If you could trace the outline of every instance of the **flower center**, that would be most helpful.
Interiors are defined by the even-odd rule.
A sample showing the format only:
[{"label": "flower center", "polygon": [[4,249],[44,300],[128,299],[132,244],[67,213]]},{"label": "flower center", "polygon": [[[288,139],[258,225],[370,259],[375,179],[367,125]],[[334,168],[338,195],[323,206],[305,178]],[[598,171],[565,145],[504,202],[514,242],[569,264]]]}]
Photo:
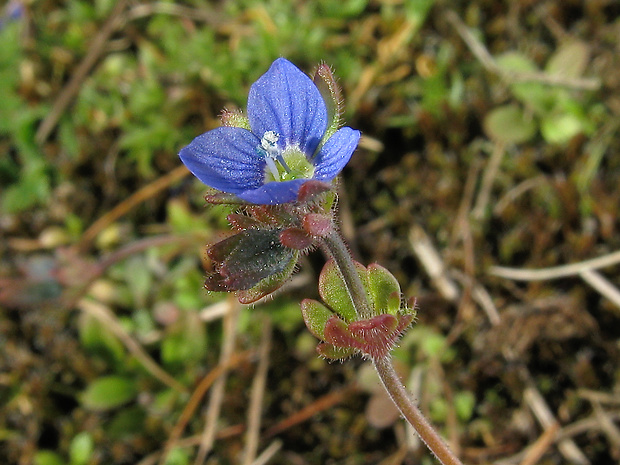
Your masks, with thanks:
[{"label": "flower center", "polygon": [[315,167],[306,157],[304,153],[296,146],[288,146],[283,150],[277,144],[280,138],[279,134],[274,131],[266,131],[262,138],[260,144],[257,148],[258,152],[265,157],[266,164],[265,173],[265,183],[287,181],[297,179],[304,179],[311,178],[314,172]]}]

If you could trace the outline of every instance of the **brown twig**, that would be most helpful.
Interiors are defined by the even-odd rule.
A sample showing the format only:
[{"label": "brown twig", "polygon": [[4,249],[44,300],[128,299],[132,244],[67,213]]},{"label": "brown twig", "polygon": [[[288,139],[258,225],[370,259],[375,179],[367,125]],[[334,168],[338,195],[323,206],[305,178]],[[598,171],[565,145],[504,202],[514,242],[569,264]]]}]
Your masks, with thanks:
[{"label": "brown twig", "polygon": [[277,423],[268,429],[264,434],[264,438],[270,438],[294,426],[310,419],[315,415],[328,409],[340,403],[354,392],[354,387],[347,387],[342,389],[334,391],[321,397],[311,404],[287,418]]},{"label": "brown twig", "polygon": [[[252,350],[237,354],[232,355],[225,364],[219,364],[206,375],[200,382],[192,394],[190,398],[173,429],[167,441],[158,463],[163,465],[166,461],[168,455],[174,446],[178,444],[182,433],[206,393],[213,383],[230,370],[249,358],[253,354]],[[196,440],[192,442],[195,445],[202,441],[202,436],[199,440]]]},{"label": "brown twig", "polygon": [[560,425],[556,422],[545,429],[543,433],[526,452],[525,456],[519,465],[535,465],[541,459],[544,454],[552,445],[559,430]]}]

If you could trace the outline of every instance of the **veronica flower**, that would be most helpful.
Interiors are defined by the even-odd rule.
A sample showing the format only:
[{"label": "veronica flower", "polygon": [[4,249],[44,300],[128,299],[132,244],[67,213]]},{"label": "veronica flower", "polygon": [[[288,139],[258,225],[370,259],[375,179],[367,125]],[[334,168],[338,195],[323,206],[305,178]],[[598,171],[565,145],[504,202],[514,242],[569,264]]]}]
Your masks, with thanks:
[{"label": "veronica flower", "polygon": [[[229,125],[214,129],[197,137],[179,153],[181,160],[197,178],[205,184],[223,192],[230,193],[248,202],[256,204],[277,204],[295,202],[301,184],[311,179],[327,182],[332,181],[348,162],[359,142],[360,132],[348,127],[337,129],[338,115],[328,114],[328,106],[315,82],[289,61],[280,57],[271,66],[250,88],[247,107],[247,118],[235,113],[224,114],[224,123]],[[330,96],[337,100],[333,89]]]}]

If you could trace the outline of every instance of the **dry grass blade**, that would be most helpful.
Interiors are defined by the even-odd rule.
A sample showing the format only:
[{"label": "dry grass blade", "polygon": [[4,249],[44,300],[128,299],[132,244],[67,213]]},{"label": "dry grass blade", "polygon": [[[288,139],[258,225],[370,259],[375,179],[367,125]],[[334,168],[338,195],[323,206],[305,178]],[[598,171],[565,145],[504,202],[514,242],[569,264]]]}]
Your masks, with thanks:
[{"label": "dry grass blade", "polygon": [[615,265],[620,263],[620,250],[607,255],[577,263],[541,269],[524,269],[496,266],[490,267],[488,271],[492,275],[503,278],[521,281],[538,281],[554,279],[577,275],[585,271],[603,268]]},{"label": "dry grass blade", "polygon": [[481,307],[486,314],[488,319],[493,326],[499,325],[501,321],[501,318],[498,310],[494,303],[490,294],[484,287],[465,274],[457,270],[451,270],[450,276],[451,275],[457,280],[465,287],[467,286],[471,288],[472,297],[477,304]]},{"label": "dry grass blade", "polygon": [[601,430],[604,432],[613,448],[616,452],[616,457],[618,452],[620,452],[620,429],[615,425],[610,416],[602,407],[598,402],[593,402],[594,413],[600,425]]},{"label": "dry grass blade", "polygon": [[282,447],[282,442],[278,440],[274,440],[252,463],[252,465],[265,465]]},{"label": "dry grass blade", "polygon": [[602,295],[614,303],[617,308],[620,309],[620,292],[617,287],[616,287],[599,273],[593,270],[585,270],[579,273],[580,277]]},{"label": "dry grass blade", "polygon": [[534,465],[541,459],[544,454],[552,445],[560,427],[556,421],[551,426],[547,427],[543,433],[527,451],[524,458],[519,465]]},{"label": "dry grass blade", "polygon": [[[167,441],[158,463],[162,465],[165,464],[169,453],[174,447],[181,445],[180,437],[187,424],[198,407],[202,399],[212,384],[227,372],[249,358],[253,353],[249,351],[230,356],[226,364],[219,364],[213,369],[203,378],[194,391],[180,416]],[[202,438],[193,438],[191,445],[198,445],[202,440]]]},{"label": "dry grass blade", "polygon": [[[522,377],[526,380],[527,385],[522,396],[543,428],[548,429],[554,426],[557,422],[551,410],[541,394],[536,388],[531,380],[531,376],[524,365],[521,368]],[[572,439],[563,438],[558,441],[558,447],[563,456],[572,463],[579,465],[590,465],[590,462]]]},{"label": "dry grass blade", "polygon": [[428,236],[421,227],[415,225],[411,227],[409,235],[409,241],[411,248],[429,276],[433,284],[444,298],[449,301],[453,302],[457,300],[459,295],[459,290],[455,283],[447,276],[445,265],[436,249]]},{"label": "dry grass blade", "polygon": [[[224,371],[221,377],[218,377],[213,387],[205,418],[205,424],[199,449],[194,462],[195,465],[199,465],[205,462],[207,454],[212,448],[216,437],[217,423],[220,414],[222,402],[224,401],[226,377],[227,371]],[[233,294],[229,294],[226,301],[229,305],[229,310],[224,319],[224,328],[222,344],[220,355],[220,365],[226,366],[233,354],[236,339],[237,325],[238,318],[241,307],[237,300]]]},{"label": "dry grass blade", "polygon": [[112,223],[127,213],[132,209],[167,188],[173,183],[182,179],[190,173],[183,164],[172,171],[140,189],[105,214],[92,224],[83,234],[78,245],[78,249],[82,251],[86,250],[97,235]]},{"label": "dry grass blade", "polygon": [[255,376],[252,385],[250,401],[248,411],[247,429],[245,441],[245,449],[242,462],[243,465],[250,465],[254,463],[258,447],[259,440],[262,409],[261,409],[265,391],[270,358],[272,326],[270,317],[264,315],[262,324],[263,328],[259,353],[259,362]]}]

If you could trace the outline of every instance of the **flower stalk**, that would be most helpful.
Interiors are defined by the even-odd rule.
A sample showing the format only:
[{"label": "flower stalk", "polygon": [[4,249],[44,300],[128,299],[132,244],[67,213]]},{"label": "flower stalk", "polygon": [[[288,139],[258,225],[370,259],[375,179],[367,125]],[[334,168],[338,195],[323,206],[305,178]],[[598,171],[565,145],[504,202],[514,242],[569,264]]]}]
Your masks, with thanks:
[{"label": "flower stalk", "polygon": [[[370,357],[384,387],[392,400],[405,419],[414,429],[429,449],[443,465],[463,465],[445,442],[424,416],[407,391],[397,374],[393,366],[390,353],[380,357]],[[367,294],[345,242],[336,229],[332,228],[331,232],[322,239],[321,247],[326,255],[334,261],[342,277],[359,318],[363,319],[372,316]]]},{"label": "flower stalk", "polygon": [[371,317],[372,315],[364,286],[356,269],[348,248],[338,231],[332,226],[330,233],[325,236],[321,243],[321,247],[324,253],[328,258],[332,258],[343,280],[346,284],[346,288],[353,303],[358,319],[366,319]]},{"label": "flower stalk", "polygon": [[451,450],[447,444],[434,429],[416,405],[400,380],[393,366],[390,355],[382,358],[373,360],[374,366],[384,387],[392,400],[408,423],[412,426],[419,436],[429,449],[443,465],[463,465],[462,463]]}]

